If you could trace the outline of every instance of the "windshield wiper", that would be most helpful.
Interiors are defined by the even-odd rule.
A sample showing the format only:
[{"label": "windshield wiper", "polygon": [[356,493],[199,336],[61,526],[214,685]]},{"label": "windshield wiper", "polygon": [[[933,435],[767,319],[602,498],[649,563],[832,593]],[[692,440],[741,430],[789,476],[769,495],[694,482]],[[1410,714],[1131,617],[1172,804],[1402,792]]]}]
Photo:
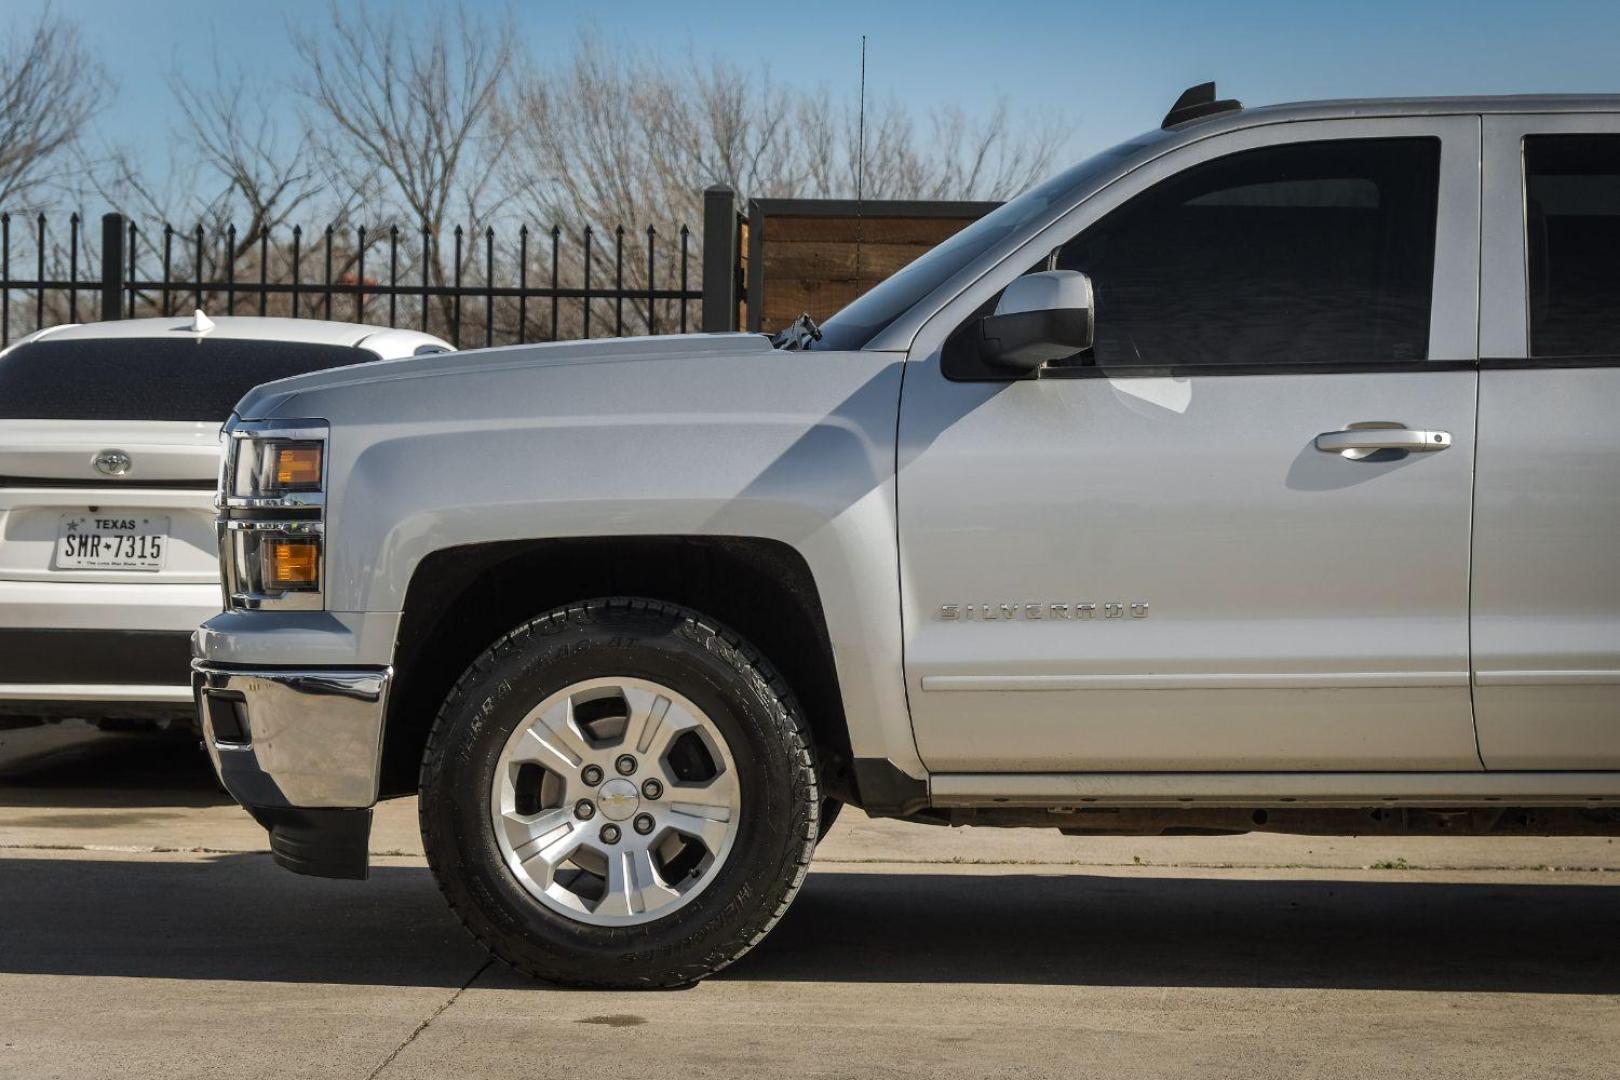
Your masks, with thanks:
[{"label": "windshield wiper", "polygon": [[773,347],[786,351],[795,351],[808,349],[812,343],[821,339],[822,335],[820,328],[810,314],[806,312],[797,317],[791,324],[770,339]]}]

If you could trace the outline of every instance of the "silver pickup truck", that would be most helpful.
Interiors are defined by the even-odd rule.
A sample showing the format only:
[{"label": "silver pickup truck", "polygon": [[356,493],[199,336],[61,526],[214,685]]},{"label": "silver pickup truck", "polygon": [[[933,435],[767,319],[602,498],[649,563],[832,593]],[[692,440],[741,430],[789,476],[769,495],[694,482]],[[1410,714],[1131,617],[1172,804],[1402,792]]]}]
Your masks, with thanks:
[{"label": "silver pickup truck", "polygon": [[1160,129],[1093,156],[966,228],[816,328],[805,319],[778,341],[746,334],[587,341],[378,362],[271,383],[245,397],[230,425],[220,504],[227,609],[195,635],[194,684],[208,748],[227,787],[269,830],[276,859],[298,872],[362,878],[375,801],[417,792],[429,863],[471,932],[518,969],[564,984],[610,986],[687,984],[738,959],[781,918],[838,806],[934,825],[1050,826],[1068,833],[1620,834],[1620,96],[1348,101],[1243,109],[1202,87],[1185,94]]}]

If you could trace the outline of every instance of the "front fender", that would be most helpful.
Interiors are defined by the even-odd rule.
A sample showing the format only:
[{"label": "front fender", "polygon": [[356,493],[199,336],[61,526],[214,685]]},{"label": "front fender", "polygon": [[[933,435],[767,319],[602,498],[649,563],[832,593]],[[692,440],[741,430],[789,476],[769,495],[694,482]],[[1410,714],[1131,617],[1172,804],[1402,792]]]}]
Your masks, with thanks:
[{"label": "front fender", "polygon": [[332,487],[327,511],[327,607],[332,611],[399,612],[417,565],[434,551],[497,541],[631,535],[752,537],[786,542],[805,559],[820,592],[856,756],[887,758],[921,778],[904,697],[901,663],[894,481],[895,437],[903,359],[893,354],[811,352],[477,370],[334,389],[302,397],[288,407],[331,420]]}]

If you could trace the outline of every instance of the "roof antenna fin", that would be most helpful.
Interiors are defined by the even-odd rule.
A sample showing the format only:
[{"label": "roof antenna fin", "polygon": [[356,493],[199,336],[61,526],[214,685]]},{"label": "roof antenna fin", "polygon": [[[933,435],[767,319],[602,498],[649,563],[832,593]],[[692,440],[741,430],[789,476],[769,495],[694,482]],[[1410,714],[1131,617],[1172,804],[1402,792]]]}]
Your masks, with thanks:
[{"label": "roof antenna fin", "polygon": [[201,335],[211,331],[215,326],[215,324],[200,308],[195,310],[189,329],[190,333]]},{"label": "roof antenna fin", "polygon": [[1163,119],[1161,127],[1166,129],[1188,121],[1224,112],[1241,110],[1241,102],[1234,99],[1217,100],[1215,81],[1210,81],[1190,87],[1183,92]]}]

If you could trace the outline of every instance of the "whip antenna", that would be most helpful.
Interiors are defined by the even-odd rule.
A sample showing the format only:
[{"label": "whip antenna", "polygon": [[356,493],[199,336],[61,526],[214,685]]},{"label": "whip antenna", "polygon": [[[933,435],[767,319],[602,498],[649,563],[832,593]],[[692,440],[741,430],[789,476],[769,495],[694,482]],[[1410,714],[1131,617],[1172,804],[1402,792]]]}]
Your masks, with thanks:
[{"label": "whip antenna", "polygon": [[863,34],[861,38],[859,90],[858,95],[858,132],[856,194],[855,285],[859,295],[861,276],[861,251],[863,226],[862,205],[864,190],[864,162],[865,150],[864,127],[864,103],[866,83],[866,49],[867,37]]}]

